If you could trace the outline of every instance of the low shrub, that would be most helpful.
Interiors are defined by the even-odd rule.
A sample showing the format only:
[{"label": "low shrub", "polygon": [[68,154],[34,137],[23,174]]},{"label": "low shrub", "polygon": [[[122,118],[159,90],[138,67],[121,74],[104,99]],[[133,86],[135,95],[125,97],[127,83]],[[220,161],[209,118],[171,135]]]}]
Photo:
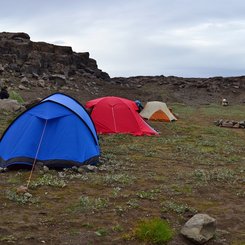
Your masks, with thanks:
[{"label": "low shrub", "polygon": [[33,189],[41,186],[45,186],[60,187],[62,188],[66,186],[66,182],[64,180],[50,174],[44,174],[44,175],[35,180],[32,181],[30,185],[31,188]]},{"label": "low shrub", "polygon": [[70,211],[75,212],[91,212],[93,213],[104,208],[108,207],[108,200],[104,198],[99,198],[101,197],[95,198],[86,196],[82,196],[79,198],[79,202],[77,204],[73,205],[69,208]]},{"label": "low shrub", "polygon": [[152,218],[154,219],[144,220],[140,221],[135,229],[135,237],[140,240],[149,243],[158,244],[162,244],[172,239],[173,235],[173,232],[170,226],[166,221],[159,218]]}]

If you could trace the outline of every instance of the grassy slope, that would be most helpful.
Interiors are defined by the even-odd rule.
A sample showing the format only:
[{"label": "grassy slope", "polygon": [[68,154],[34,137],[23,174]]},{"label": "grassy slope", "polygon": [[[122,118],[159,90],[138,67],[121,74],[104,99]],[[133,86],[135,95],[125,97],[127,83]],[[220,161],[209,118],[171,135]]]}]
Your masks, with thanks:
[{"label": "grassy slope", "polygon": [[[46,174],[37,169],[34,174],[31,192],[33,197],[27,202],[21,198],[17,203],[17,197],[11,195],[16,187],[26,183],[29,173],[24,171],[3,173],[0,177],[0,208],[1,212],[0,229],[0,243],[33,244],[44,241],[48,244],[141,244],[136,240],[131,239],[131,235],[136,223],[142,218],[155,217],[166,218],[177,233],[187,219],[196,212],[206,213],[217,219],[218,232],[216,238],[208,244],[245,244],[245,208],[244,203],[245,193],[244,189],[245,167],[245,130],[222,128],[213,125],[214,120],[221,119],[245,120],[245,106],[223,107],[213,105],[198,107],[192,107],[179,104],[175,104],[171,106],[180,118],[177,122],[169,123],[152,122],[151,125],[162,133],[159,137],[135,137],[128,135],[110,135],[100,136],[100,141],[104,162],[99,172],[79,174],[71,172],[63,172],[64,178],[58,177],[57,171],[50,171]],[[1,115],[0,135],[10,122],[11,116],[4,117]],[[189,244],[180,236],[176,234],[174,238],[169,244]],[[66,187],[58,187],[63,185],[65,180]]]}]

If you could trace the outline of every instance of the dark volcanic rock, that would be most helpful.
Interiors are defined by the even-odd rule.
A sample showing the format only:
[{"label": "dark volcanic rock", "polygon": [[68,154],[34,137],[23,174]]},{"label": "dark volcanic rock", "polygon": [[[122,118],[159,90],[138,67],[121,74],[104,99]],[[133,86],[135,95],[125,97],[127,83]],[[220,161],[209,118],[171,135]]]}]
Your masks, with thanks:
[{"label": "dark volcanic rock", "polygon": [[95,59],[90,58],[89,52],[78,53],[74,52],[71,47],[55,45],[43,42],[34,42],[30,40],[30,36],[25,33],[14,33],[2,32],[0,35],[0,86],[7,85],[9,89],[19,92],[25,101],[36,99],[38,97],[42,98],[54,92],[63,92],[85,102],[98,97],[110,95],[124,97],[130,99],[139,99],[144,102],[151,100],[162,100],[165,102],[176,102],[188,104],[199,104],[220,103],[223,98],[227,99],[231,105],[238,103],[245,103],[245,76],[233,77],[221,77],[219,76],[207,78],[187,78],[172,76],[138,76],[125,78],[121,77],[110,78],[107,73],[98,68],[97,63]]},{"label": "dark volcanic rock", "polygon": [[77,72],[81,74],[88,72],[99,78],[106,79],[110,78],[108,74],[98,69],[96,61],[90,58],[88,52],[80,53],[73,52],[71,47],[61,46],[50,44],[43,42],[32,42],[29,35],[25,33],[10,33],[4,32],[0,34],[0,56],[1,72],[5,72],[5,67],[8,72],[35,74],[40,75],[45,73],[50,75],[55,74],[61,74],[68,76],[75,74]]},{"label": "dark volcanic rock", "polygon": [[221,103],[222,98],[225,98],[233,104],[239,103],[243,103],[245,95],[245,76],[233,77],[221,77],[199,78],[187,78],[172,76],[138,76],[134,77],[130,77],[126,78],[120,77],[110,79],[112,84],[119,84],[124,87],[128,86],[140,89],[146,85],[147,85],[148,90],[151,86],[150,93],[147,94],[147,88],[145,91],[143,101],[156,100],[161,96],[165,102],[168,101],[184,103],[189,104],[198,104],[217,103]]}]

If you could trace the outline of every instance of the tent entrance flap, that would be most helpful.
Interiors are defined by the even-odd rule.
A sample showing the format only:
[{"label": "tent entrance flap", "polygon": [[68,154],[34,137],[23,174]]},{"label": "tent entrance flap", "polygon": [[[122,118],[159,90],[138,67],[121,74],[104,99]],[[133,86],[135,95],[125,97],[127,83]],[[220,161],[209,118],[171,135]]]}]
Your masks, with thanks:
[{"label": "tent entrance flap", "polygon": [[150,120],[161,121],[170,121],[170,120],[166,114],[161,110],[157,110],[159,111],[154,112],[150,118]]}]

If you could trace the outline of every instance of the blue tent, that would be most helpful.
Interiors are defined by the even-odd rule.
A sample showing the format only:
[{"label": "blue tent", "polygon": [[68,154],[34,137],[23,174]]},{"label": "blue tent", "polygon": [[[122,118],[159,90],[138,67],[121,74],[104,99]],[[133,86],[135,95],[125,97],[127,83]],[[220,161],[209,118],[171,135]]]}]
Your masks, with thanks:
[{"label": "blue tent", "polygon": [[0,166],[7,167],[18,164],[25,165],[32,165],[35,160],[41,162],[50,167],[66,167],[79,166],[82,164],[97,164],[100,153],[100,150],[96,130],[92,121],[88,113],[79,102],[70,97],[60,93],[56,93],[44,99],[38,104],[27,110],[14,120],[12,124],[8,128],[3,135],[0,142]]}]

